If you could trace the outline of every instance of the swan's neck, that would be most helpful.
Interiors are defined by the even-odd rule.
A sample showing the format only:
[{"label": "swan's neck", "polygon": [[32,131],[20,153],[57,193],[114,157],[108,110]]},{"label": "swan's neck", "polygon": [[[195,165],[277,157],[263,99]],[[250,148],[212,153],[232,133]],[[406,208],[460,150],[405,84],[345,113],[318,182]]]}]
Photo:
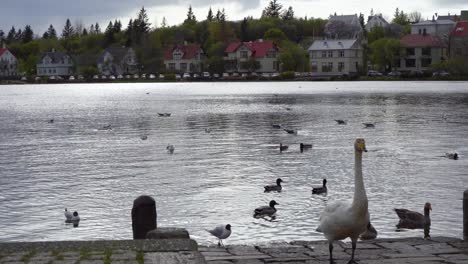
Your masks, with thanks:
[{"label": "swan's neck", "polygon": [[360,151],[356,151],[355,149],[355,189],[353,203],[353,207],[357,208],[357,209],[366,211],[367,213],[368,207],[368,200],[367,198],[363,180],[362,171],[362,152]]}]

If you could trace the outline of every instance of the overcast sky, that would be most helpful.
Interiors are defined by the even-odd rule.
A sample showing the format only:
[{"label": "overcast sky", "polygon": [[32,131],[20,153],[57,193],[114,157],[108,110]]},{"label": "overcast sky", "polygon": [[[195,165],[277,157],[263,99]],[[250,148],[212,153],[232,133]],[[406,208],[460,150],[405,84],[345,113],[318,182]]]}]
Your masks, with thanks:
[{"label": "overcast sky", "polygon": [[[164,16],[169,25],[180,24],[185,18],[190,4],[198,20],[205,19],[210,5],[215,13],[217,9],[225,9],[228,20],[239,20],[247,16],[260,17],[262,11],[268,4],[269,0],[174,0],[170,1],[164,0],[1,0],[0,9],[0,29],[6,32],[13,26],[18,29],[30,24],[35,34],[41,35],[47,28],[49,24],[53,24],[59,35],[68,17],[73,24],[80,23],[88,27],[92,23],[98,22],[103,30],[110,20],[120,19],[126,28],[129,18],[136,17],[140,8],[144,6],[149,16],[150,24],[159,26]],[[421,12],[423,18],[432,18],[433,13],[444,14],[460,14],[460,10],[468,10],[468,0],[396,0],[392,1],[356,0],[278,0],[285,8],[292,6],[296,16],[305,17],[327,18],[331,13],[344,14],[357,14],[362,13],[367,17],[372,9],[377,13],[381,13],[390,21],[397,6],[406,13],[414,11]]]}]

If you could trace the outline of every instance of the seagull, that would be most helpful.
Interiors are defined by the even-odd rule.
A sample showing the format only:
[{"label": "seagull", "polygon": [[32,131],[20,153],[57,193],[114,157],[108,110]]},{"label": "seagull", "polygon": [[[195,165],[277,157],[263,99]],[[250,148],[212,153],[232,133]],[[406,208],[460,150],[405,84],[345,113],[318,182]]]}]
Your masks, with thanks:
[{"label": "seagull", "polygon": [[346,121],[342,120],[334,120],[340,125],[345,125],[348,123]]},{"label": "seagull", "polygon": [[173,154],[175,149],[175,147],[171,144],[169,144],[166,148],[168,152],[168,153]]},{"label": "seagull", "polygon": [[277,191],[281,191],[282,189],[281,182],[285,182],[280,178],[279,177],[276,181],[276,185],[270,185],[264,186],[264,192]]},{"label": "seagull", "polygon": [[71,222],[71,220],[73,216],[73,214],[65,208],[64,214],[66,218],[66,222]]},{"label": "seagull", "polygon": [[222,243],[222,239],[224,239],[228,238],[231,234],[231,225],[229,224],[225,225],[220,225],[215,228],[211,230],[206,230],[211,234],[219,239],[218,246],[221,246],[221,244],[224,248],[224,244]]}]

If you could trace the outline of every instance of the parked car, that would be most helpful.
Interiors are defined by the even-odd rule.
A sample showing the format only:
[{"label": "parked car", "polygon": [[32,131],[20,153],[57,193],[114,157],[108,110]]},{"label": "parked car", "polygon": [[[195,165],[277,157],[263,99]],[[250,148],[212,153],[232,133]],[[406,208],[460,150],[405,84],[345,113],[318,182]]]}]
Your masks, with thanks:
[{"label": "parked car", "polygon": [[183,76],[184,80],[185,79],[191,78],[190,74],[188,73],[184,73]]},{"label": "parked car", "polygon": [[214,73],[213,76],[213,78],[218,78],[221,76],[217,73]]},{"label": "parked car", "polygon": [[391,72],[390,72],[386,75],[391,76],[401,76],[401,72],[397,71],[393,71]]},{"label": "parked car", "polygon": [[21,81],[27,81],[27,77],[25,76],[24,75],[21,79]]},{"label": "parked car", "polygon": [[262,73],[261,76],[265,78],[269,78],[270,76],[270,74],[268,73]]},{"label": "parked car", "polygon": [[99,77],[98,75],[94,75],[93,78],[94,79],[96,80],[100,78]]},{"label": "parked car", "polygon": [[434,76],[449,76],[450,74],[450,73],[443,71],[438,71],[436,72],[435,72],[431,75]]},{"label": "parked car", "polygon": [[156,78],[155,74],[150,74],[149,77],[149,79],[155,79]]},{"label": "parked car", "polygon": [[209,72],[203,72],[202,75],[203,78],[210,78],[211,77]]},{"label": "parked car", "polygon": [[273,73],[272,72],[271,77],[279,77],[279,73],[275,73],[277,72]]},{"label": "parked car", "polygon": [[102,79],[104,80],[108,78],[107,77],[106,75],[102,75],[101,78]]},{"label": "parked car", "polygon": [[164,79],[166,77],[162,74],[159,74],[159,79]]},{"label": "parked car", "polygon": [[115,80],[116,79],[114,75],[110,75],[109,78],[111,80]]},{"label": "parked car", "polygon": [[123,79],[123,75],[119,74],[118,76],[117,74],[117,79]]},{"label": "parked car", "polygon": [[239,73],[235,72],[231,75],[234,77],[239,77]]},{"label": "parked car", "polygon": [[146,74],[141,74],[141,78],[146,79]]},{"label": "parked car", "polygon": [[199,74],[195,73],[193,74],[193,78],[198,78],[201,76]]},{"label": "parked car", "polygon": [[367,74],[369,76],[382,76],[382,73],[379,72],[374,70],[369,70]]},{"label": "parked car", "polygon": [[243,73],[242,72],[241,77],[245,78],[249,76],[248,75],[247,73]]},{"label": "parked car", "polygon": [[182,79],[181,78],[180,74],[175,74],[175,78],[178,80]]},{"label": "parked car", "polygon": [[78,80],[84,80],[84,77],[81,75],[79,75],[78,78]]},{"label": "parked car", "polygon": [[72,74],[69,78],[70,82],[71,81],[75,80],[75,78]]},{"label": "parked car", "polygon": [[128,75],[125,75],[126,80],[127,79],[130,79],[131,77],[131,76],[127,74]]},{"label": "parked car", "polygon": [[222,77],[224,78],[228,78],[230,76],[229,73],[223,73]]},{"label": "parked car", "polygon": [[133,77],[134,79],[138,79],[139,77],[139,75],[138,74],[134,74]]},{"label": "parked car", "polygon": [[424,74],[425,73],[419,70],[412,70],[409,72],[409,76],[413,77],[418,76],[423,76]]}]

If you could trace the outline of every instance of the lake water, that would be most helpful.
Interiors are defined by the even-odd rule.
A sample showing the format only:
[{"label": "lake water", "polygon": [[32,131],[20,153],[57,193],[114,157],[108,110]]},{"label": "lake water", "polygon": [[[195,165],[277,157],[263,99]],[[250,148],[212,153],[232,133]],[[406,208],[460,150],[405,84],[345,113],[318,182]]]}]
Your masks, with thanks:
[{"label": "lake water", "polygon": [[[381,237],[397,237],[422,236],[422,230],[396,232],[397,217],[392,208],[401,207],[422,212],[425,201],[433,203],[431,235],[462,237],[462,195],[468,184],[468,82],[222,82],[210,83],[80,84],[0,86],[0,241],[24,241],[132,239],[131,214],[132,201],[141,194],[151,195],[157,201],[158,225],[187,228],[193,238],[201,244],[217,243],[205,230],[219,224],[231,223],[233,232],[225,244],[248,244],[298,240],[323,240],[323,235],[315,231],[320,213],[328,201],[351,199],[354,191],[353,142],[358,137],[365,138],[368,150],[363,156],[363,171],[372,222]],[[267,204],[273,198],[279,203],[276,220],[270,221],[252,218],[254,208]],[[82,220],[77,228],[64,223],[63,209],[79,210]],[[263,185],[274,183],[279,176],[286,182],[281,193],[263,193]],[[311,195],[311,188],[320,184],[327,177],[329,192],[327,196]],[[298,130],[297,136],[273,127],[272,123]],[[461,158],[456,161],[443,157],[445,152],[457,151]],[[301,153],[298,146],[302,143],[313,144],[313,149]],[[175,146],[174,154],[167,154],[166,147],[169,143]],[[279,143],[289,145],[289,150],[279,153]],[[374,129],[364,129],[364,122],[376,123]],[[348,125],[338,125],[333,119],[345,119]],[[171,112],[171,117],[159,117],[160,112]],[[101,130],[108,124],[111,130]]]}]

